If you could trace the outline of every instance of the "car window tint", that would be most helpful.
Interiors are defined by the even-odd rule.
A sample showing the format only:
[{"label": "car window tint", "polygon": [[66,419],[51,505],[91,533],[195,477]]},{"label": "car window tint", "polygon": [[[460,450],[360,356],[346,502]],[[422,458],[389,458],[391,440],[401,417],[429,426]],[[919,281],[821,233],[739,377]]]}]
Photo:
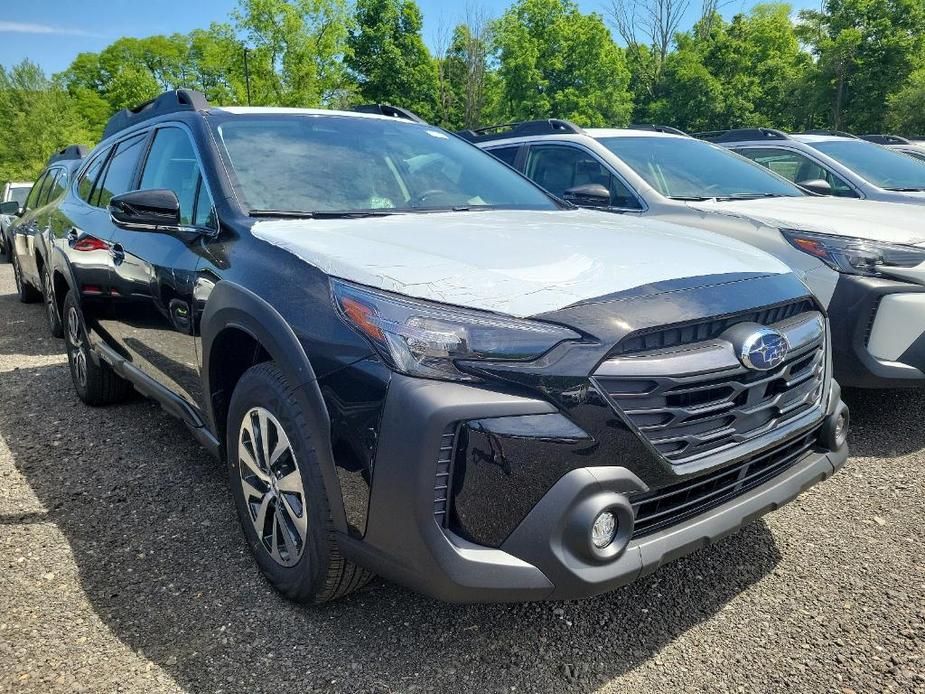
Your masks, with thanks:
[{"label": "car window tint", "polygon": [[519,146],[515,146],[511,147],[501,147],[488,150],[487,151],[494,156],[510,166],[514,167],[518,152],[520,148]]},{"label": "car window tint", "polygon": [[825,180],[832,188],[832,194],[841,197],[858,197],[847,183],[833,173],[799,152],[773,148],[755,148],[753,149],[736,149],[737,152],[762,165],[796,184],[817,180]]},{"label": "car window tint", "polygon": [[33,209],[38,206],[37,202],[42,191],[42,187],[47,177],[47,172],[44,172],[36,181],[33,186],[27,199],[25,207],[27,209]]},{"label": "car window tint", "polygon": [[[193,146],[187,134],[179,128],[162,128],[157,131],[146,161],[140,185],[141,190],[168,189],[176,194],[180,204],[180,223],[186,225],[194,224],[194,218],[200,216],[197,206],[197,195],[202,177]],[[201,218],[206,219],[212,203],[207,191],[203,185]]]},{"label": "car window tint", "polygon": [[640,209],[639,202],[624,184],[617,178],[597,159],[589,153],[576,147],[556,145],[531,147],[526,166],[526,175],[557,197],[563,198],[568,189],[583,185],[598,184],[607,188],[611,195],[610,206],[626,209]]},{"label": "car window tint", "polygon": [[138,160],[141,152],[141,145],[145,136],[141,135],[119,143],[106,168],[101,184],[96,186],[96,191],[93,195],[93,204],[99,207],[107,207],[111,198],[132,189]]},{"label": "car window tint", "polygon": [[62,169],[58,169],[59,173],[55,179],[53,184],[50,189],[46,202],[52,202],[62,196],[66,188],[68,179],[68,175],[66,171]]},{"label": "car window tint", "polygon": [[197,226],[213,229],[217,229],[217,222],[214,205],[213,201],[202,177],[200,176],[193,220],[193,224]]},{"label": "car window tint", "polygon": [[94,185],[102,167],[106,160],[109,150],[107,149],[98,155],[86,169],[80,178],[77,187],[78,196],[84,201],[89,202]]},{"label": "car window tint", "polygon": [[38,200],[38,206],[44,206],[52,199],[57,179],[60,178],[61,170],[56,168],[49,171]]}]

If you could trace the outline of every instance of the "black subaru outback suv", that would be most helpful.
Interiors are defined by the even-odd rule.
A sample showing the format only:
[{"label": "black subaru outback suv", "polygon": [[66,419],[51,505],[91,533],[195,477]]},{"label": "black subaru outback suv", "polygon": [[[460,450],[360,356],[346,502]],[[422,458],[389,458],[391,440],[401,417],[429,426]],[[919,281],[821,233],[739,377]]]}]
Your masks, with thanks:
[{"label": "black subaru outback suv", "polygon": [[55,306],[63,318],[71,373],[79,396],[91,406],[117,401],[132,386],[181,419],[207,450],[226,463],[243,529],[262,571],[279,590],[294,600],[322,602],[361,586],[373,572],[446,600],[519,600],[589,596],[622,585],[782,504],[844,464],[847,412],[831,374],[826,315],[785,265],[753,248],[693,229],[569,208],[488,154],[391,106],[356,112],[210,107],[197,92],[177,91],[115,116],[53,213],[48,259]]}]

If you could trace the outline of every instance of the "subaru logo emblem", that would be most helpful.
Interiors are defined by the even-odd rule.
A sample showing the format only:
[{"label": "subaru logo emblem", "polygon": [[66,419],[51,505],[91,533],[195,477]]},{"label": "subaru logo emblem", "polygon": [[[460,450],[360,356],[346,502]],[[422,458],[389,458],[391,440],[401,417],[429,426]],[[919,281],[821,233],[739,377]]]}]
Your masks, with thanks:
[{"label": "subaru logo emblem", "polygon": [[742,341],[739,356],[742,363],[748,368],[759,371],[767,371],[780,365],[785,359],[790,349],[790,345],[785,335],[771,328],[760,328],[749,335]]}]

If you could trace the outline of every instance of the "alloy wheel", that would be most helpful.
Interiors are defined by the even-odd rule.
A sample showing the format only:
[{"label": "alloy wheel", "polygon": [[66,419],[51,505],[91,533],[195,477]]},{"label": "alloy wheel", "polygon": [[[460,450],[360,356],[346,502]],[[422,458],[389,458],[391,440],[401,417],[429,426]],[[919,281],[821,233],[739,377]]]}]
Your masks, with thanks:
[{"label": "alloy wheel", "polygon": [[55,325],[61,325],[58,321],[58,314],[57,307],[55,303],[52,281],[46,268],[43,273],[43,284],[42,291],[47,313],[49,325],[53,332],[55,331]]},{"label": "alloy wheel", "polygon": [[290,442],[281,424],[266,408],[256,407],[249,410],[242,420],[238,440],[238,472],[249,517],[258,538],[266,551],[280,566],[291,567],[298,562],[304,550],[308,525],[305,491],[300,471]]},{"label": "alloy wheel", "polygon": [[73,367],[75,377],[81,389],[85,389],[87,385],[87,357],[79,315],[75,307],[71,306],[68,308],[67,321],[68,349],[68,355]]}]

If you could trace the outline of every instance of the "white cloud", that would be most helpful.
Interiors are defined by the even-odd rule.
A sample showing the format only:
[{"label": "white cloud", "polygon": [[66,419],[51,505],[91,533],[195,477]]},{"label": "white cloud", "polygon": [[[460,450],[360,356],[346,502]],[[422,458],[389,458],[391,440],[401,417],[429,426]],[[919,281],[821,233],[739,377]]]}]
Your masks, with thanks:
[{"label": "white cloud", "polygon": [[84,36],[97,36],[99,35],[81,29],[58,27],[43,24],[5,21],[0,21],[0,33],[13,33],[36,34],[59,35]]}]

